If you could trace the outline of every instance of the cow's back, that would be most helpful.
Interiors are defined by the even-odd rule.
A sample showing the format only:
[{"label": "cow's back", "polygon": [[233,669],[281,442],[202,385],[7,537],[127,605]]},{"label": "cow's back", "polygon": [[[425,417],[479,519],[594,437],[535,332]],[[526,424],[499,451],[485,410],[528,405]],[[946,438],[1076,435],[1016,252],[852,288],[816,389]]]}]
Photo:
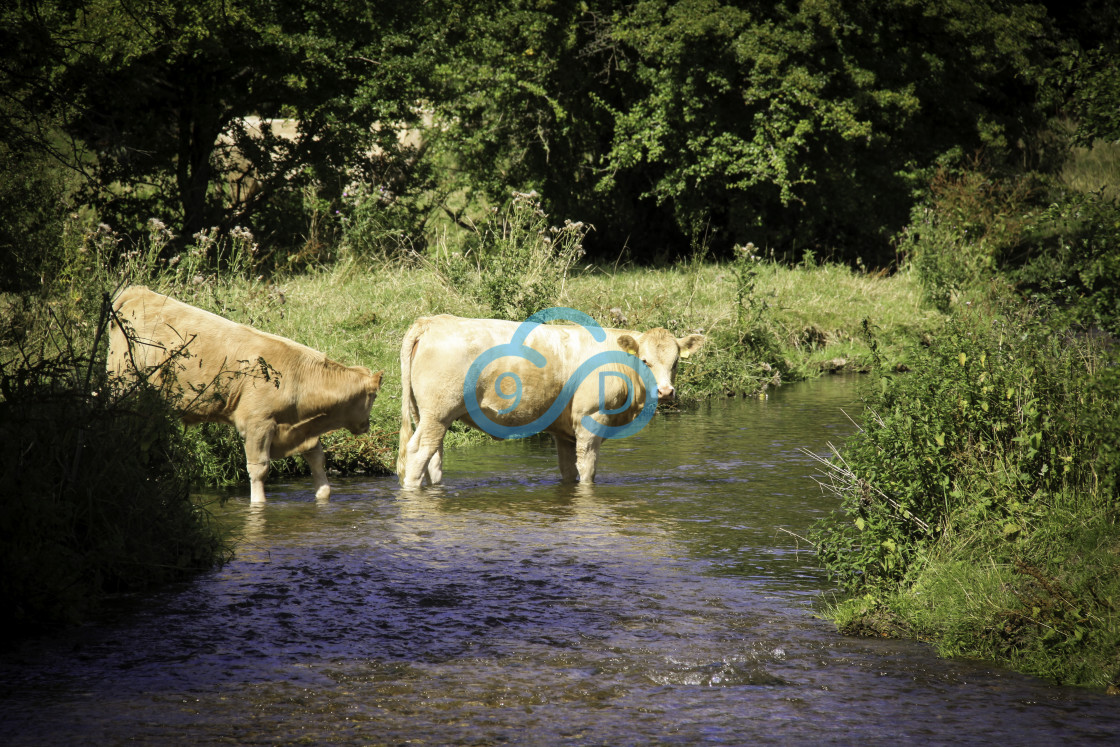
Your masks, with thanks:
[{"label": "cow's back", "polygon": [[[558,422],[548,429],[571,433],[581,416],[598,409],[602,400],[599,391],[600,377],[592,375],[576,383],[576,391],[565,395],[564,387],[584,362],[601,352],[620,351],[610,331],[605,342],[596,342],[585,327],[573,325],[539,325],[525,338],[524,345],[545,357],[546,365],[542,368],[521,355],[503,355],[480,370],[475,390],[480,409],[493,422],[510,427],[523,426],[541,417],[563,396],[569,397]],[[504,320],[470,319],[443,315],[418,319],[406,339],[410,340],[401,356],[411,356],[409,370],[411,397],[417,407],[442,420],[461,419],[476,426],[465,414],[464,385],[473,363],[495,347],[510,344],[522,324]],[[613,364],[603,368],[616,370],[641,387],[633,371]],[[605,379],[607,387],[618,388],[618,378]],[[518,405],[505,414],[500,413],[516,401]],[[633,399],[640,404],[645,393],[640,392]],[[619,397],[609,396],[607,404],[612,406]],[[624,420],[632,419],[632,414],[619,416]],[[625,385],[621,397],[625,399]]]},{"label": "cow's back", "polygon": [[[295,400],[294,377],[309,364],[326,360],[322,353],[285,338],[260,331],[139,286],[132,286],[121,292],[113,304],[118,318],[111,333],[108,366],[111,372],[126,374],[133,370],[145,371],[168,364],[174,375],[174,386],[189,400],[190,420],[229,419],[231,414],[223,410],[234,407],[254,391],[270,399],[269,408],[284,408],[286,399]],[[153,373],[153,381],[158,384],[166,380],[162,370]],[[194,396],[204,389],[206,396]]]}]

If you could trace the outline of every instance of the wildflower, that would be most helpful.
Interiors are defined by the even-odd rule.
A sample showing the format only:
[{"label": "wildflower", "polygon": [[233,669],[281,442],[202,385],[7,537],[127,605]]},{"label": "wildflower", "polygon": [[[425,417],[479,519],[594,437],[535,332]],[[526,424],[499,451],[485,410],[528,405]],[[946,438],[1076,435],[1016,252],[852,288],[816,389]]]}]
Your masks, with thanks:
[{"label": "wildflower", "polygon": [[254,237],[250,229],[240,226],[235,226],[230,233],[230,237],[235,240],[244,242],[251,245],[254,241]]}]

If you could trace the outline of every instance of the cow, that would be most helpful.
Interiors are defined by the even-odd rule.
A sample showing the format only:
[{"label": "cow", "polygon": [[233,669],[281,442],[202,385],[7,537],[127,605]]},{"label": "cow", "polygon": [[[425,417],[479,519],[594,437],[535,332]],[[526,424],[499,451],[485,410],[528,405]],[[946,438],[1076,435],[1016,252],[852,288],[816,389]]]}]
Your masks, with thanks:
[{"label": "cow", "polygon": [[374,373],[364,366],[346,366],[327,358],[324,354],[289,339],[254,329],[139,286],[124,288],[115,299],[107,365],[110,375],[147,377],[171,399],[186,424],[217,422],[233,425],[243,438],[252,504],[265,502],[264,482],[270,461],[301,452],[310,466],[316,498],[324,501],[331,495],[320,436],[342,427],[357,435],[368,432],[371,407],[380,389],[383,372]]},{"label": "cow", "polygon": [[[645,414],[652,415],[657,403],[675,399],[675,377],[679,359],[699,349],[705,338],[695,333],[679,339],[661,327],[642,332],[601,328],[580,312],[572,312],[588,320],[590,325],[545,325],[488,319],[470,319],[446,315],[418,318],[404,336],[401,352],[402,412],[397,469],[401,487],[409,489],[442,482],[443,435],[456,420],[500,438],[519,437],[543,430],[551,435],[556,445],[561,479],[565,482],[593,483],[601,441]],[[536,352],[537,361],[514,350],[520,343]],[[630,364],[622,360],[627,353],[637,357]]]},{"label": "cow", "polygon": [[234,119],[227,129],[220,134],[215,143],[215,165],[224,176],[229,190],[229,206],[240,214],[245,212],[262,187],[262,183],[277,179],[290,180],[304,165],[294,156],[303,144],[304,135],[300,133],[300,121],[295,119],[248,117]]}]

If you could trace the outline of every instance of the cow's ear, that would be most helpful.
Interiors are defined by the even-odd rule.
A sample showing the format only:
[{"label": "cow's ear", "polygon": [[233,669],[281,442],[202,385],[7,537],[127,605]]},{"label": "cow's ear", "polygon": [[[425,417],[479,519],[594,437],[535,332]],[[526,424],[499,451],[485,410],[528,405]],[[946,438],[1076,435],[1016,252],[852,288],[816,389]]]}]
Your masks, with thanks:
[{"label": "cow's ear", "polygon": [[680,357],[684,358],[688,358],[691,353],[697,351],[702,345],[705,338],[701,335],[697,334],[693,334],[686,337],[677,339],[677,341],[680,351]]},{"label": "cow's ear", "polygon": [[617,343],[622,350],[630,354],[637,356],[639,352],[639,347],[637,342],[630,334],[623,334],[616,338]]}]

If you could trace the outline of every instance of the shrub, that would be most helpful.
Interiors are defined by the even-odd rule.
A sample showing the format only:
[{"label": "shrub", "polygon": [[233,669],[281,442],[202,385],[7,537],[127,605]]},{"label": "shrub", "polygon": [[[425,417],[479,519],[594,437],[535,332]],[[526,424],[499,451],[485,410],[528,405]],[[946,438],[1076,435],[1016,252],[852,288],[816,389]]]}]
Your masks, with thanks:
[{"label": "shrub", "polygon": [[937,642],[943,653],[1003,659],[1018,668],[1068,682],[1106,686],[1120,679],[1120,662],[1113,661],[1120,634],[1115,595],[1120,566],[1116,495],[1120,433],[1120,379],[1115,352],[1098,338],[1063,332],[1032,310],[1009,308],[991,318],[974,311],[956,317],[915,359],[912,372],[901,376],[877,369],[865,393],[866,410],[861,430],[832,456],[823,485],[839,497],[839,510],[811,530],[821,562],[852,596],[835,613],[847,630],[910,635]]},{"label": "shrub", "polygon": [[495,317],[522,321],[536,311],[561,304],[571,269],[584,254],[583,241],[592,226],[568,220],[561,226],[552,226],[536,192],[514,192],[511,201],[502,213],[486,223],[466,240],[461,251],[448,251],[437,260],[437,266],[450,287],[488,305]]},{"label": "shrub", "polygon": [[1058,335],[1033,312],[1011,310],[991,320],[974,314],[952,320],[926,351],[918,353],[912,373],[897,375],[879,370],[867,392],[865,424],[831,464],[829,485],[841,499],[842,514],[817,527],[821,561],[851,590],[902,582],[922,548],[936,541],[957,521],[993,523],[1010,539],[1028,530],[1032,517],[1056,500],[1073,500],[1081,487],[1091,483],[1100,434],[1087,434],[1081,421],[1090,413],[1115,410],[1115,405],[1085,410],[1091,362],[1100,359],[1090,340]]},{"label": "shrub", "polygon": [[910,223],[898,237],[899,249],[915,270],[923,286],[927,298],[939,311],[947,311],[954,300],[963,293],[983,286],[996,275],[998,257],[1009,247],[1017,244],[1022,230],[1020,223],[1030,188],[1025,180],[999,180],[973,169],[955,176],[942,170],[931,181],[929,198],[912,209]]},{"label": "shrub", "polygon": [[761,260],[753,243],[734,247],[734,258],[728,265],[727,281],[734,287],[733,325],[720,326],[705,344],[704,353],[697,364],[681,369],[681,382],[687,383],[689,389],[704,395],[752,395],[765,390],[768,386],[794,380],[789,363],[782,354],[783,348],[768,302],[757,290]]},{"label": "shrub", "polygon": [[398,200],[385,185],[372,185],[361,183],[352,186],[342,194],[342,203],[337,215],[341,224],[340,237],[340,258],[365,265],[415,253],[425,243],[424,232],[427,210],[419,199]]},{"label": "shrub", "polygon": [[189,490],[198,468],[175,416],[151,387],[106,380],[98,348],[107,328],[109,295],[100,298],[100,312],[89,322],[67,315],[60,305],[30,331],[25,328],[19,345],[7,351],[0,365],[0,432],[5,447],[0,454],[0,476],[7,496],[0,505],[0,553],[5,571],[0,581],[0,614],[8,630],[79,621],[106,594],[150,588],[222,562],[230,553],[204,508],[193,501]]},{"label": "shrub", "polygon": [[1106,198],[1102,192],[1075,193],[1065,195],[1034,216],[1029,226],[1029,235],[1020,252],[1008,254],[1002,261],[1023,293],[1039,301],[1055,305],[1068,313],[1072,322],[1083,327],[1094,327],[1120,336],[1120,200]]}]

